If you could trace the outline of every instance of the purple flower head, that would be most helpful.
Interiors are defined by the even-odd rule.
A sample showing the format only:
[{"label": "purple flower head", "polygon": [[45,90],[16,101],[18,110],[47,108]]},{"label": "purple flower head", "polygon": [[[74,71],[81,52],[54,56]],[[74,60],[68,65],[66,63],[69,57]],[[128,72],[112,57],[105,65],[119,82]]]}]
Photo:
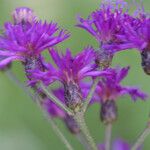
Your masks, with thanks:
[{"label": "purple flower head", "polygon": [[82,80],[87,77],[92,77],[110,74],[106,71],[100,71],[96,70],[96,66],[94,61],[95,59],[95,53],[93,48],[92,47],[88,47],[83,50],[83,51],[79,53],[75,56],[72,56],[71,52],[68,48],[66,51],[65,55],[61,53],[60,55],[57,50],[51,49],[50,50],[50,54],[53,60],[56,65],[56,67],[52,66],[54,65],[49,64],[49,68],[47,72],[42,72],[38,70],[34,70],[36,71],[32,74],[35,76],[35,79],[39,79],[43,81],[46,85],[48,85],[57,80],[64,84],[69,84],[67,83],[73,82],[79,84],[81,81]]},{"label": "purple flower head", "polygon": [[[140,51],[142,60],[142,64],[141,64],[146,74],[150,75],[150,17],[149,17],[150,15],[145,12],[142,4],[139,4],[137,10],[133,19],[130,19],[133,21],[125,21],[122,26],[124,29],[124,34],[118,34],[117,37],[122,40],[127,41],[125,45],[126,45],[126,48],[135,48]],[[110,47],[113,49],[117,49],[120,47],[116,45],[117,46]]]},{"label": "purple flower head", "polygon": [[[128,143],[121,139],[118,139],[113,142],[112,150],[131,150],[130,147],[130,145]],[[99,144],[98,147],[99,150],[105,150],[104,144]]]},{"label": "purple flower head", "polygon": [[[140,3],[136,3],[134,0],[134,5],[138,6],[137,7],[137,8],[132,18],[131,16],[122,22],[122,28],[124,29],[124,33],[122,34],[117,34],[118,39],[125,41],[126,41],[126,45],[130,45],[131,46],[126,46],[126,48],[136,48],[140,51],[142,52],[145,48],[146,49],[150,48],[150,39],[149,34],[150,20],[149,18],[150,14],[146,13],[143,5],[141,0]],[[116,44],[116,48],[117,50],[117,46]],[[111,48],[114,49],[114,47]]]},{"label": "purple flower head", "polygon": [[33,10],[27,7],[18,7],[20,8],[16,8],[12,13],[12,17],[13,17],[14,24],[22,24],[22,25],[26,24],[30,24],[34,23],[37,19],[37,16],[35,15]]},{"label": "purple flower head", "polygon": [[0,68],[3,67],[13,61],[18,60],[24,62],[25,62],[27,58],[35,58],[39,56],[41,52],[48,48],[53,46],[63,41],[69,37],[69,34],[64,30],[59,30],[59,29],[56,23],[43,23],[40,21],[29,25],[25,25],[27,26],[25,27],[20,24],[15,25],[9,22],[5,23],[4,30],[4,34],[0,36],[0,56],[4,56],[7,58],[0,62]]},{"label": "purple flower head", "polygon": [[129,22],[124,24],[125,32],[126,33],[122,36],[120,36],[120,38],[124,38],[124,39],[128,40],[128,42],[132,44],[132,48],[136,48],[140,51],[142,52],[142,51],[146,49],[147,50],[149,50],[150,48],[150,38],[149,36],[150,30],[149,31],[150,26],[150,19],[145,18],[144,20],[139,18],[135,19],[135,21],[136,23],[134,25],[130,23]]},{"label": "purple flower head", "polygon": [[120,97],[127,94],[131,96],[130,97],[134,100],[137,100],[139,98],[143,100],[147,98],[147,95],[141,91],[137,88],[136,87],[124,86],[119,83],[127,76],[129,69],[129,67],[125,67],[127,68],[123,68],[107,69],[113,74],[110,76],[106,76],[108,77],[101,79],[103,80],[99,82],[97,89],[97,93],[100,98],[101,98],[101,102],[103,103],[109,100],[116,100]]},{"label": "purple flower head", "polygon": [[71,109],[76,110],[82,107],[82,103],[83,97],[82,97],[80,85],[81,81],[87,77],[91,77],[108,75],[109,73],[106,71],[102,71],[96,70],[95,59],[95,53],[93,49],[94,48],[88,47],[81,52],[75,56],[73,57],[69,49],[67,49],[66,54],[59,54],[57,50],[51,49],[50,52],[51,56],[53,60],[56,65],[56,67],[52,66],[54,65],[49,64],[49,68],[47,71],[43,72],[38,69],[33,72],[33,75],[35,79],[34,83],[35,82],[39,81],[38,80],[42,81],[47,85],[48,85],[56,81],[60,81],[64,86],[65,102],[67,106]]},{"label": "purple flower head", "polygon": [[[111,0],[103,0],[101,4],[100,9],[92,13],[91,14],[87,19],[82,19],[84,18],[79,17],[79,23],[77,26],[82,28],[89,32],[90,34],[96,38],[102,48],[105,48],[105,46],[110,44],[112,45],[117,43],[118,44],[122,43],[122,41],[116,37],[116,34],[124,32],[122,29],[122,23],[125,17],[126,16],[130,16],[127,14],[127,10],[126,12],[124,12],[124,8],[128,9],[127,8],[127,3],[122,0],[113,1]],[[110,53],[114,53],[115,52],[110,50],[112,49],[109,49]]]}]

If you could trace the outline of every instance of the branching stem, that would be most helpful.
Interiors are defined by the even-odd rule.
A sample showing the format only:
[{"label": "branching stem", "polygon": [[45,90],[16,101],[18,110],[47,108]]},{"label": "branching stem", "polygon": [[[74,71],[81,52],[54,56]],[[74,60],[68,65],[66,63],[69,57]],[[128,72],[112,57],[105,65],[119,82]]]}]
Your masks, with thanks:
[{"label": "branching stem", "polygon": [[83,112],[85,113],[90,102],[95,91],[97,85],[100,79],[99,78],[99,77],[95,79],[92,86],[86,99],[83,107]]}]

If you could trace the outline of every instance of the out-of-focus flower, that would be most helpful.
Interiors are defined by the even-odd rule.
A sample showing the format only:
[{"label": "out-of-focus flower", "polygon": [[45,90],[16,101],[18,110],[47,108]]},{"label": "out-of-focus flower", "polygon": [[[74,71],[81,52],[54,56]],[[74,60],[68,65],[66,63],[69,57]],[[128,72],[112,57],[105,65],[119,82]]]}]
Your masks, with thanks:
[{"label": "out-of-focus flower", "polygon": [[131,99],[136,100],[139,98],[143,100],[147,98],[147,95],[136,87],[124,86],[119,83],[126,77],[128,73],[129,67],[125,67],[127,68],[118,68],[113,69],[111,68],[106,70],[108,70],[112,73],[111,76],[107,76],[106,78],[101,78],[103,79],[99,82],[96,90],[97,98],[95,96],[94,99],[96,98],[96,101],[100,103],[101,104],[100,115],[101,121],[102,121],[106,124],[114,122],[117,118],[117,111],[116,100],[124,95],[130,95]]},{"label": "out-of-focus flower", "polygon": [[137,9],[132,17],[128,15],[127,15],[122,23],[122,27],[123,33],[119,32],[116,35],[117,39],[123,41],[123,43],[119,45],[119,44],[115,43],[117,44],[104,45],[105,49],[110,49],[113,51],[121,50],[120,49],[122,46],[122,49],[129,49],[133,48],[139,50],[141,54],[142,62],[142,64],[141,64],[146,74],[150,75],[150,35],[149,37],[150,31],[150,14],[146,13],[143,6],[142,2],[138,4],[134,4],[137,5]]},{"label": "out-of-focus flower", "polygon": [[122,68],[117,67],[117,68],[112,69],[114,68],[107,69],[112,73],[111,76],[107,76],[107,77],[102,79],[99,83],[97,89],[97,93],[99,96],[102,103],[109,100],[116,100],[120,97],[127,94],[130,95],[133,100],[137,100],[137,98],[144,99],[148,96],[147,95],[141,91],[136,87],[125,86],[121,85],[121,81],[127,76],[129,69],[129,67],[123,68]]},{"label": "out-of-focus flower", "polygon": [[[128,143],[121,139],[118,139],[113,142],[112,150],[131,150],[130,147],[130,145]],[[98,149],[101,150],[105,150],[104,144],[100,144],[99,146],[98,144]]]},{"label": "out-of-focus flower", "polygon": [[24,25],[28,24],[32,24],[37,20],[37,16],[35,15],[33,10],[27,7],[19,7],[15,9],[12,13],[13,20],[14,24],[20,24]]},{"label": "out-of-focus flower", "polygon": [[138,18],[136,18],[136,22],[138,22],[138,25],[134,25],[130,23],[129,22],[124,24],[125,34],[119,37],[124,39],[129,40],[127,41],[133,45],[132,48],[135,48],[140,51],[142,60],[142,64],[141,64],[146,74],[150,75],[150,35],[149,37],[150,31],[150,20],[144,12],[143,13],[142,15],[141,11]]},{"label": "out-of-focus flower", "polygon": [[[129,143],[122,139],[117,139],[113,142],[112,146],[112,150],[131,150],[131,145]],[[98,150],[105,150],[105,148],[104,144],[99,144],[98,146]],[[142,150],[142,148],[140,147],[136,150]]]}]

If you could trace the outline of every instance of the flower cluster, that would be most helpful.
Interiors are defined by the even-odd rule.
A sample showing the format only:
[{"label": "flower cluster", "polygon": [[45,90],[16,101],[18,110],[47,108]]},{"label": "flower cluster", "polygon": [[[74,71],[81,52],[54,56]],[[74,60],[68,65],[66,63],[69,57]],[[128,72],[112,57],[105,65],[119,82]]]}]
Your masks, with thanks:
[{"label": "flower cluster", "polygon": [[46,71],[42,71],[38,69],[34,70],[33,74],[32,74],[34,79],[35,77],[35,83],[38,80],[42,81],[46,84],[44,85],[49,85],[55,81],[59,81],[63,84],[64,88],[65,101],[66,105],[72,109],[78,109],[78,107],[81,107],[83,98],[81,94],[81,90],[80,86],[84,79],[88,77],[104,76],[109,75],[109,72],[104,70],[104,71],[97,70],[94,62],[95,58],[95,53],[93,48],[91,47],[87,47],[80,53],[75,56],[72,56],[71,52],[68,48],[66,51],[66,54],[59,54],[57,50],[53,49],[49,49],[52,60],[56,63],[56,67],[49,63],[47,66],[48,67]]},{"label": "flower cluster", "polygon": [[[81,51],[75,55],[72,54],[71,49],[67,48],[65,53],[60,52],[55,46],[70,37],[69,32],[64,29],[60,29],[56,23],[51,22],[49,23],[45,21],[44,23],[40,20],[38,18],[30,8],[22,7],[15,10],[12,14],[13,21],[4,23],[3,33],[0,36],[0,69],[4,71],[11,68],[11,63],[16,60],[22,62],[29,85],[33,88],[35,93],[39,96],[40,101],[40,105],[48,114],[52,119],[59,118],[66,124],[71,133],[78,134],[81,130],[84,134],[88,130],[82,126],[86,124],[82,120],[87,109],[94,103],[99,103],[101,107],[100,112],[100,120],[106,125],[112,125],[114,121],[116,121],[118,115],[116,103],[118,99],[125,95],[129,95],[134,102],[138,99],[144,100],[149,96],[136,87],[126,86],[121,84],[121,81],[128,75],[129,67],[117,67],[113,68],[111,65],[112,59],[116,52],[123,50],[136,48],[140,51],[142,58],[142,67],[147,74],[150,74],[150,18],[143,9],[139,9],[136,11],[136,15],[130,15],[128,11],[129,8],[127,3],[123,0],[103,0],[99,9],[91,13],[87,19],[79,17],[77,26],[89,32],[97,40],[99,45],[98,50],[96,50],[91,46],[87,46]],[[116,140],[113,145],[113,150],[130,150],[130,145],[121,140]],[[92,138],[86,135],[87,140],[91,145],[91,149],[96,150],[96,144],[93,144]],[[52,62],[47,62],[42,52],[46,50],[49,54]],[[106,145],[98,145],[98,150],[107,150]],[[51,91],[48,87],[52,87]],[[53,85],[56,88],[52,88]]]}]

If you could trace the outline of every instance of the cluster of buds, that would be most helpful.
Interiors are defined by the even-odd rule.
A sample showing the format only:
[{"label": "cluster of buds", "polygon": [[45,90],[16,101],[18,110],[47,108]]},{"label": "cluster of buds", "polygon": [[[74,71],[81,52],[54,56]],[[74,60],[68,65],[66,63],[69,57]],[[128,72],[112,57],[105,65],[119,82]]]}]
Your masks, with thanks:
[{"label": "cluster of buds", "polygon": [[[99,46],[96,51],[92,46],[87,46],[80,52],[74,56],[72,55],[71,50],[67,48],[65,54],[59,52],[55,46],[60,43],[69,38],[70,36],[69,32],[58,27],[57,23],[53,23],[41,22],[30,8],[22,7],[15,10],[12,14],[13,22],[6,22],[4,26],[4,30],[0,38],[0,69],[4,71],[12,67],[11,63],[14,61],[20,61],[24,68],[27,79],[29,84],[39,96],[43,100],[39,103],[45,111],[49,114],[51,118],[59,118],[64,121],[69,130],[72,134],[76,134],[80,133],[81,129],[76,118],[72,117],[79,113],[84,113],[84,109],[86,104],[90,106],[94,103],[98,103],[101,105],[100,114],[100,120],[105,124],[111,124],[117,120],[118,112],[116,101],[121,97],[125,95],[129,95],[133,101],[139,99],[144,100],[147,98],[147,94],[146,94],[136,87],[125,86],[121,85],[121,81],[128,75],[129,67],[123,67],[125,68],[117,67],[113,68],[111,65],[115,54],[120,51],[135,48],[139,50],[142,58],[142,66],[146,74],[150,75],[150,19],[149,17],[142,8],[137,10],[135,15],[130,15],[128,11],[128,4],[122,0],[103,0],[98,10],[91,13],[87,19],[79,17],[77,26],[89,32],[98,42]],[[130,146],[121,140],[114,141],[114,150],[130,150]],[[53,85],[55,82],[59,82],[59,87],[51,90],[50,93],[53,95],[50,99],[48,95],[39,85],[42,83],[45,87]],[[48,50],[53,63],[47,62],[41,52]],[[89,94],[93,89],[92,83],[96,79],[100,79],[95,87],[94,91],[88,104],[87,101]],[[107,150],[104,145],[99,145],[99,150]],[[64,107],[72,112],[72,116],[63,109]],[[59,100],[56,104],[53,100],[53,96]],[[58,105],[59,101],[62,105]],[[63,108],[59,107],[63,105]]]}]

